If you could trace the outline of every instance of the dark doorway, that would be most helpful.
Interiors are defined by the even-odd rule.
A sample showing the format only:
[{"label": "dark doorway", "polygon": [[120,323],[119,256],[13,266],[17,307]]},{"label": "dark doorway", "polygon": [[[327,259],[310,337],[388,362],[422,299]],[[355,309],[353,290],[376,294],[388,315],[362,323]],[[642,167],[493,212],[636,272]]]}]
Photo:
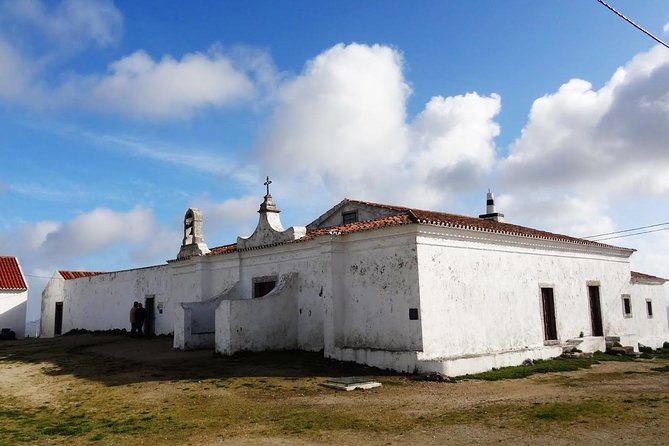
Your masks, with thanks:
[{"label": "dark doorway", "polygon": [[601,307],[599,290],[599,286],[588,286],[590,305],[591,318],[592,328],[592,336],[603,336],[603,330],[601,312]]},{"label": "dark doorway", "polygon": [[557,340],[557,335],[555,311],[554,297],[552,288],[542,288],[541,287],[543,320],[544,326],[544,338],[546,341],[553,340]]},{"label": "dark doorway", "polygon": [[60,335],[62,334],[62,330],[63,308],[63,302],[56,302],[55,311],[55,321],[54,334],[56,335]]},{"label": "dark doorway", "polygon": [[146,317],[144,327],[144,336],[151,336],[155,335],[155,297],[151,296],[146,296],[145,301]]}]

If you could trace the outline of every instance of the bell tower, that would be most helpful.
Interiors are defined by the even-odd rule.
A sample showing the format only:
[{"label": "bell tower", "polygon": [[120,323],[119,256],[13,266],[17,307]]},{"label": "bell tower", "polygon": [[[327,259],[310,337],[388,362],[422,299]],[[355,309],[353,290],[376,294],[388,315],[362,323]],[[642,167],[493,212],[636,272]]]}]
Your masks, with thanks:
[{"label": "bell tower", "polygon": [[195,208],[189,208],[184,217],[184,235],[179,253],[176,259],[186,259],[193,256],[198,256],[206,254],[210,252],[204,240],[203,231],[203,219],[200,210]]}]

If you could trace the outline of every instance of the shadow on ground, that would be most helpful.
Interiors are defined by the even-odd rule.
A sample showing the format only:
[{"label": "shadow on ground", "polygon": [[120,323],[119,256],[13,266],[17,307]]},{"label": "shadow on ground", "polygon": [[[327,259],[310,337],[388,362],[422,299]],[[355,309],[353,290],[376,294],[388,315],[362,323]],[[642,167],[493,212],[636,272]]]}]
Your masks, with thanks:
[{"label": "shadow on ground", "polygon": [[287,378],[361,376],[381,377],[395,375],[391,372],[348,362],[342,362],[324,358],[322,352],[284,351],[253,353],[244,352],[229,356],[216,355],[213,350],[181,351],[172,348],[172,337],[162,336],[151,338],[131,338],[126,335],[99,333],[86,333],[47,339],[30,339],[0,342],[0,361],[31,363],[42,363],[45,375],[71,375],[113,386],[152,381],[202,380],[247,377],[282,377]]}]

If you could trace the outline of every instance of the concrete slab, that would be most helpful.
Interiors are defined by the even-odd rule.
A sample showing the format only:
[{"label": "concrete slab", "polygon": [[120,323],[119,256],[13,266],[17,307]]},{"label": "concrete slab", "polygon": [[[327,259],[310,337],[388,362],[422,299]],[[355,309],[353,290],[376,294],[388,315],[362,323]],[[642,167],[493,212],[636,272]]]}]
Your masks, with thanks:
[{"label": "concrete slab", "polygon": [[362,389],[364,390],[379,387],[381,386],[381,383],[367,379],[363,377],[343,377],[339,378],[333,378],[328,380],[321,385],[339,390],[349,391],[358,389]]}]

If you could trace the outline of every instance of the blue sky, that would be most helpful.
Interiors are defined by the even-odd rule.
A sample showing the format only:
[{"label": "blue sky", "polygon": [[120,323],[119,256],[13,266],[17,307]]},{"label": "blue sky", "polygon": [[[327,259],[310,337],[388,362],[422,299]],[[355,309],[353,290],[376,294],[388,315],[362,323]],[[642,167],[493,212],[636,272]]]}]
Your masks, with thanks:
[{"label": "blue sky", "polygon": [[[400,1],[336,2],[236,2],[214,1],[180,2],[0,0],[0,207],[0,254],[17,255],[30,278],[32,312],[45,280],[56,269],[113,270],[162,263],[179,251],[182,216],[191,205],[203,210],[208,246],[224,244],[253,231],[266,174],[273,178],[272,192],[282,211],[284,226],[305,224],[345,197],[476,215],[484,211],[485,192],[492,187],[509,222],[580,236],[666,222],[669,208],[669,52],[592,0],[550,2],[537,0],[409,2]],[[610,242],[638,249],[631,262],[635,269],[669,278],[669,238],[666,231]],[[668,39],[669,6],[665,0],[610,1],[612,5],[661,38]]]}]

